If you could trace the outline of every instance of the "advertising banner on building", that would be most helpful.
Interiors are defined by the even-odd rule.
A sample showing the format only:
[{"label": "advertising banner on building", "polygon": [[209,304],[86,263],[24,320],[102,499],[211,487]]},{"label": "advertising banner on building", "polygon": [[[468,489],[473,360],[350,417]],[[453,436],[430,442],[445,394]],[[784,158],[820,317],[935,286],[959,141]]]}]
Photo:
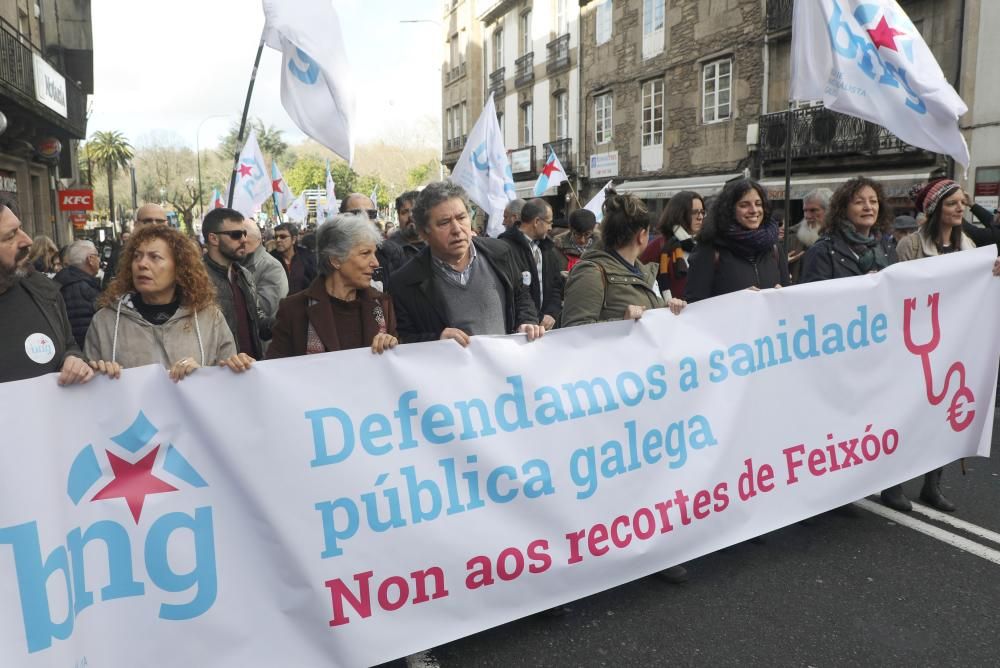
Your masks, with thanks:
[{"label": "advertising banner on building", "polygon": [[645,313],[642,319],[557,330],[530,344],[521,336],[475,337],[466,349],[449,340],[401,346],[378,357],[366,349],[259,363],[243,375],[207,368],[174,385],[159,366],[127,370],[117,382],[99,377],[86,386],[58,388],[53,376],[0,385],[3,436],[0,451],[0,666],[364,666],[399,657],[640,578],[863,497],[962,457],[988,456],[1000,344],[1000,308],[1000,279],[991,276],[995,248],[897,264],[879,274],[761,292],[743,291],[691,305],[677,317],[665,309]]}]

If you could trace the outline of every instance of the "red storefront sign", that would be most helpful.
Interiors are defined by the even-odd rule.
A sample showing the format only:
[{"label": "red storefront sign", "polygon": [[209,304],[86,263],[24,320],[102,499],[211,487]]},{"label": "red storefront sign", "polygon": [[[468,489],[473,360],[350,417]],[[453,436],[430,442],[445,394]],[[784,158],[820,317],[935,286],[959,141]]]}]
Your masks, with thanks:
[{"label": "red storefront sign", "polygon": [[80,230],[85,229],[87,221],[87,214],[80,212],[75,212],[70,215],[70,219],[74,229]]},{"label": "red storefront sign", "polygon": [[89,189],[75,189],[73,190],[64,190],[59,192],[59,207],[60,211],[86,211],[93,210],[93,191]]}]

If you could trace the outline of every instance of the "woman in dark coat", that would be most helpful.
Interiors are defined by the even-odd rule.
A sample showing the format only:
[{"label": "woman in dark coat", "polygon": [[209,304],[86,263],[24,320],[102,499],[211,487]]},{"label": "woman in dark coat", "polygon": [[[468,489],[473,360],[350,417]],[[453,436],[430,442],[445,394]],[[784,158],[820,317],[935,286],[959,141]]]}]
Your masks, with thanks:
[{"label": "woman in dark coat", "polygon": [[778,245],[779,232],[777,223],[771,220],[771,207],[765,189],[758,183],[749,179],[738,179],[727,183],[712,206],[697,239],[697,244],[690,256],[685,298],[688,303],[744,289],[763,289],[789,285],[790,278],[786,257]]},{"label": "woman in dark coat", "polygon": [[398,345],[392,299],[371,287],[372,277],[379,264],[375,254],[383,236],[365,215],[340,214],[319,228],[316,238],[319,275],[306,290],[286,298],[280,302],[267,357],[271,359],[368,347],[376,354]]}]

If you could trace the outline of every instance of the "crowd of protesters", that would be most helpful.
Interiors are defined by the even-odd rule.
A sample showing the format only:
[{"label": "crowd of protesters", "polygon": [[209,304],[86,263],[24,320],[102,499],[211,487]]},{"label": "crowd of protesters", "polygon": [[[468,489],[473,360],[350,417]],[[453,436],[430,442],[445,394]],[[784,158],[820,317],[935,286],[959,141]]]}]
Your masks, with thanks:
[{"label": "crowd of protesters", "polygon": [[[878,272],[896,262],[946,254],[1000,242],[1000,219],[981,207],[970,206],[978,225],[963,219],[970,202],[956,182],[938,177],[911,192],[916,216],[895,216],[880,183],[860,175],[835,190],[817,189],[803,199],[804,219],[789,229],[787,244],[764,187],[749,178],[729,181],[711,201],[695,192],[679,192],[667,204],[652,240],[650,214],[641,199],[609,189],[600,220],[585,208],[571,212],[562,233],[553,235],[553,207],[543,199],[512,200],[504,213],[504,231],[494,240],[475,227],[466,193],[450,181],[435,183],[397,198],[398,229],[388,235],[369,196],[353,193],[311,234],[303,236],[295,224],[277,224],[271,247],[264,246],[258,225],[231,208],[215,208],[203,218],[201,244],[166,225],[166,213],[155,204],[139,208],[136,228],[114,255],[100,284],[100,257],[91,241],[75,241],[60,252],[48,237],[27,237],[13,202],[0,202],[0,383],[56,373],[59,385],[85,383],[98,373],[117,379],[122,369],[159,363],[176,382],[205,366],[222,366],[242,374],[258,360],[363,348],[379,354],[404,343],[450,339],[466,347],[474,336],[522,333],[532,342],[554,328],[641,317],[646,310],[665,308],[680,316],[686,304],[741,290],[759,290]],[[941,469],[926,474],[920,498],[939,510],[954,511],[954,504],[940,493]],[[906,512],[912,507],[898,484],[882,492],[884,504]],[[662,573],[675,582],[685,578],[679,565]]]}]

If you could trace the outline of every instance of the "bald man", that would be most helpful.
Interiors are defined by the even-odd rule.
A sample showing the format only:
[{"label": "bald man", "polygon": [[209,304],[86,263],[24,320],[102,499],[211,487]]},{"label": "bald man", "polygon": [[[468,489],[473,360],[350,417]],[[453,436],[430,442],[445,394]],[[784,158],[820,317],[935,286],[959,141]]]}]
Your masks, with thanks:
[{"label": "bald man", "polygon": [[[162,224],[167,224],[167,214],[163,207],[154,203],[147,203],[142,205],[137,209],[135,217],[135,225]],[[101,285],[102,289],[106,289],[117,273],[119,258],[121,251],[127,240],[127,232],[123,232],[119,242],[113,246],[107,264]]]},{"label": "bald man", "polygon": [[244,226],[247,231],[247,254],[243,261],[244,266],[252,273],[256,287],[261,307],[267,317],[272,318],[276,317],[279,301],[288,295],[289,287],[286,273],[280,261],[271,256],[262,245],[262,236],[260,230],[255,221],[248,219],[244,221]]},{"label": "bald man", "polygon": [[[381,274],[382,278],[381,283],[385,291],[387,291],[391,274],[405,264],[408,260],[401,246],[393,241],[385,239],[376,251],[376,257],[382,270]],[[377,208],[369,196],[359,193],[351,193],[341,201],[339,213],[353,213],[367,216],[374,222],[377,218]]]}]

